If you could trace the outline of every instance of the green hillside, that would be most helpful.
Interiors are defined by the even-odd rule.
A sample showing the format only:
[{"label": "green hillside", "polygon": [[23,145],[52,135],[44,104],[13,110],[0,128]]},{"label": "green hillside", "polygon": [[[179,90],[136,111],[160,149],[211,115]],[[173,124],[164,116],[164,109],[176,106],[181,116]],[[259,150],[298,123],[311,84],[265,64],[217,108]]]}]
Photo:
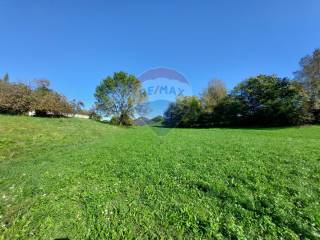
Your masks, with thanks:
[{"label": "green hillside", "polygon": [[113,239],[154,238],[255,239],[273,239],[277,238],[290,239],[319,239],[320,235],[320,126],[274,129],[162,129],[158,127],[142,127],[120,128],[89,120],[55,118],[57,119],[4,116],[0,116],[0,239]]}]

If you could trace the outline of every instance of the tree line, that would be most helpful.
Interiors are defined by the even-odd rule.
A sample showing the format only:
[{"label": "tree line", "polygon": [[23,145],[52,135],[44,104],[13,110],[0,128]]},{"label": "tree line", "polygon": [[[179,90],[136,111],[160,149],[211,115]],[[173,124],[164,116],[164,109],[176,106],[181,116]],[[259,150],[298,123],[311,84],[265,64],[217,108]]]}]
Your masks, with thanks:
[{"label": "tree line", "polygon": [[260,75],[249,78],[241,82],[228,93],[223,81],[217,80],[211,81],[200,97],[192,96],[179,97],[173,104],[172,102],[164,115],[164,125],[171,127],[205,127],[228,126],[275,126],[296,125],[320,123],[320,49],[316,49],[312,55],[301,58],[300,65],[300,70],[294,73],[294,79],[282,78],[272,75]]},{"label": "tree line", "polygon": [[[163,117],[163,124],[169,127],[206,127],[229,126],[273,126],[296,125],[320,123],[320,49],[316,49],[313,54],[300,59],[300,69],[294,73],[294,79],[282,78],[275,75],[265,75],[261,74],[247,79],[241,82],[230,91],[226,89],[224,82],[220,80],[212,80],[200,96],[182,96],[177,98],[175,102],[170,104]],[[46,80],[37,80],[28,85],[21,83],[11,83],[7,74],[0,79],[0,113],[15,114],[24,114],[29,111],[34,111],[37,116],[63,116],[67,114],[86,113],[93,119],[100,120],[102,116],[111,116],[110,123],[120,125],[134,125],[133,119],[137,114],[142,116],[149,111],[146,103],[147,95],[143,89],[140,81],[133,75],[122,72],[117,72],[112,76],[103,79],[97,87],[94,95],[96,100],[94,108],[88,111],[83,110],[83,103],[75,100],[69,101],[62,95],[50,88],[50,82]]]},{"label": "tree line", "polygon": [[[299,71],[294,73],[294,79],[285,78],[281,78],[275,75],[265,75],[261,74],[247,79],[241,82],[230,91],[227,90],[223,81],[219,80],[211,81],[203,92],[200,97],[196,96],[182,96],[177,98],[175,102],[171,103],[165,112],[163,118],[163,124],[169,127],[205,127],[228,126],[272,126],[299,125],[320,122],[320,50],[316,49],[312,55],[301,58]],[[107,77],[98,86],[95,93],[97,110],[102,114],[112,116],[111,123],[122,125],[131,125],[136,112],[146,111],[147,107],[143,103],[147,95],[142,90],[141,83],[135,76],[122,72],[118,72],[111,76]],[[141,116],[144,114],[137,114]]]},{"label": "tree line", "polygon": [[25,114],[32,111],[34,115],[39,116],[54,116],[59,117],[64,116],[71,114],[82,113],[82,109],[84,105],[83,102],[74,100],[68,101],[66,97],[50,88],[50,84],[49,80],[44,79],[34,80],[28,84],[20,83],[13,83],[9,81],[9,75],[5,74],[0,81],[0,113],[5,114]]}]

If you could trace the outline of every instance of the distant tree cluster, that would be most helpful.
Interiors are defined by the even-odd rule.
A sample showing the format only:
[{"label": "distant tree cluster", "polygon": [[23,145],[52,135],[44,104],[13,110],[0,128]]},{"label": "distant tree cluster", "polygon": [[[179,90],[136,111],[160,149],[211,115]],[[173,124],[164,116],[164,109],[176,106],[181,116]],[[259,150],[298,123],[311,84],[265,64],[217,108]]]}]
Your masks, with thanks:
[{"label": "distant tree cluster", "polygon": [[247,79],[236,86],[233,90],[228,93],[223,82],[218,80],[212,81],[202,94],[201,99],[195,96],[189,97],[181,97],[171,104],[164,115],[164,122],[167,126],[174,127],[204,127],[227,126],[265,126],[298,125],[312,123],[320,123],[320,50],[316,49],[312,56],[306,56],[300,61],[301,69],[295,73],[295,79],[291,80],[287,78],[280,78],[275,75],[260,75]]},{"label": "distant tree cluster", "polygon": [[83,103],[74,101],[70,102],[62,95],[56,92],[49,88],[50,82],[44,79],[40,80],[36,80],[32,82],[32,84],[28,85],[21,83],[10,83],[8,73],[0,80],[0,113],[11,114],[24,114],[30,111],[35,113],[35,115],[40,116],[63,116],[67,114],[74,114],[80,112],[83,105]]}]

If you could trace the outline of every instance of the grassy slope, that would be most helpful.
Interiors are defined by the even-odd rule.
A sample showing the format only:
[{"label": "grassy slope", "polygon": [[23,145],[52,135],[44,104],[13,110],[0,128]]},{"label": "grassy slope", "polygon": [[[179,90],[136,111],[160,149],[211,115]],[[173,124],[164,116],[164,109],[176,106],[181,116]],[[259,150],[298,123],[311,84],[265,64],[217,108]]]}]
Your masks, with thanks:
[{"label": "grassy slope", "polygon": [[250,129],[175,129],[160,137],[150,127],[139,127],[130,129],[118,128],[87,120],[71,119],[47,119],[20,117],[0,116],[0,239],[25,239],[34,238],[49,239],[67,237],[71,239],[90,239],[143,237],[156,238],[172,236],[216,238],[275,238],[297,239],[302,236],[317,240],[320,233],[320,164],[320,126],[311,127],[262,130]]}]

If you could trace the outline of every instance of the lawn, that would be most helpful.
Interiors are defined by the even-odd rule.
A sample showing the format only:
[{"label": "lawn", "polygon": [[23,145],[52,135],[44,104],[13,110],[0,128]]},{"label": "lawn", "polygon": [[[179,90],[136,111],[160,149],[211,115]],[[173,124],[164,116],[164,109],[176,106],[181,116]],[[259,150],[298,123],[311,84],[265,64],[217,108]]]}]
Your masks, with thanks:
[{"label": "lawn", "polygon": [[163,129],[157,127],[142,127],[120,128],[89,120],[71,119],[53,119],[5,116],[0,116],[0,239],[132,239],[169,238],[240,239],[320,239],[320,126],[273,129]]}]

